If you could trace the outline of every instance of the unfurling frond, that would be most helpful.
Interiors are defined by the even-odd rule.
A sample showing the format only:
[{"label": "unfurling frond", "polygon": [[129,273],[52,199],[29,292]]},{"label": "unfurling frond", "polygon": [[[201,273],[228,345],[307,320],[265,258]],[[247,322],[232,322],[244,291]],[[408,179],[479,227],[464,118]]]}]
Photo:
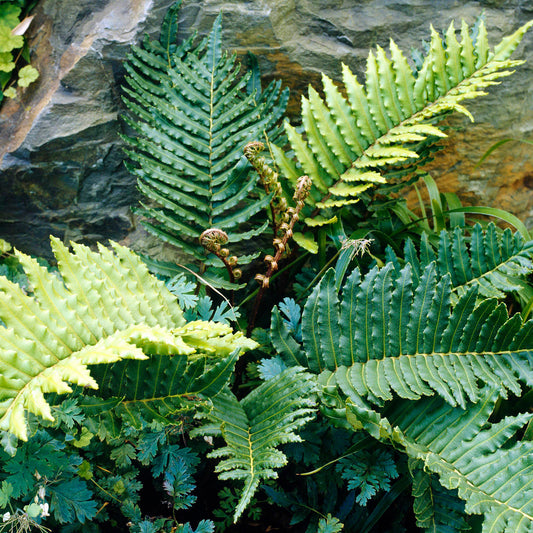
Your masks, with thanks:
[{"label": "unfurling frond", "polygon": [[331,79],[323,75],[324,99],[310,86],[308,97],[302,100],[303,135],[287,123],[286,130],[293,151],[300,168],[279,149],[275,150],[277,162],[288,178],[293,180],[303,173],[309,175],[314,185],[312,196],[316,208],[340,207],[356,202],[363,192],[377,184],[386,182],[388,170],[401,168],[404,175],[427,158],[430,146],[446,135],[435,124],[449,112],[458,111],[473,119],[469,111],[462,105],[463,101],[483,95],[486,88],[498,83],[498,79],[511,74],[512,69],[523,62],[508,60],[527,30],[533,25],[533,20],[505,39],[490,53],[482,21],[478,31],[471,31],[464,21],[461,27],[461,41],[456,40],[453,22],[449,27],[444,39],[432,28],[431,43],[427,54],[418,70],[412,71],[406,58],[392,40],[389,57],[381,47],[368,55],[366,71],[366,86],[361,85],[347,66],[343,66],[343,85],[340,89]]},{"label": "unfurling frond", "polygon": [[313,417],[314,412],[311,394],[314,387],[313,377],[299,368],[293,367],[284,371],[261,385],[240,401],[228,390],[213,399],[214,408],[207,417],[211,423],[195,430],[194,434],[211,435],[220,435],[224,438],[226,446],[210,453],[210,457],[223,458],[216,469],[220,474],[220,479],[239,479],[244,481],[244,488],[234,514],[234,520],[236,521],[250,501],[262,480],[277,478],[277,470],[287,463],[286,456],[277,447],[284,443],[301,441],[296,431]]},{"label": "unfurling frond", "polygon": [[6,326],[0,328],[0,428],[26,440],[25,410],[51,420],[52,414],[43,394],[51,392],[62,393],[71,391],[69,383],[98,389],[98,384],[88,370],[87,365],[118,362],[123,359],[145,360],[149,357],[195,359],[207,354],[228,357],[233,352],[255,345],[239,334],[233,335],[228,327],[204,322],[186,324],[176,300],[161,281],[150,275],[142,261],[128,248],[113,244],[113,251],[100,246],[98,254],[83,246],[74,244],[72,254],[58,239],[52,238],[52,245],[61,278],[49,272],[29,256],[16,252],[30,282],[33,293],[30,297],[17,285],[0,276],[0,318]]}]

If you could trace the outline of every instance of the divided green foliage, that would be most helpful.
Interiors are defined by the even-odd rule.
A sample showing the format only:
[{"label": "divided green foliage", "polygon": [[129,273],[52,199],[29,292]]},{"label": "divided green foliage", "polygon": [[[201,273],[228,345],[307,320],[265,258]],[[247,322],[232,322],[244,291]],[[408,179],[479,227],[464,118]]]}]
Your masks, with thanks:
[{"label": "divided green foliage", "polygon": [[[489,422],[489,416],[493,413],[500,391],[485,388],[480,393],[478,402],[464,409],[451,406],[438,397],[413,402],[399,401],[388,403],[381,413],[353,405],[348,404],[348,419],[356,429],[365,429],[377,439],[392,442],[397,447],[403,448],[410,458],[420,461],[425,471],[437,474],[442,485],[447,489],[455,491],[465,503],[466,514],[484,514],[483,531],[494,533],[521,533],[530,532],[533,524],[533,463],[531,459],[533,452],[533,442],[519,439],[520,430],[531,418],[530,414],[507,417],[497,422]],[[450,501],[451,507],[456,510],[447,517],[450,523],[437,525],[430,512],[419,509],[418,518],[431,531],[449,531],[454,521],[457,526],[458,506]],[[421,487],[419,480],[415,479],[415,496],[428,502],[427,487]]]},{"label": "divided green foliage", "polygon": [[303,372],[301,368],[292,367],[260,385],[240,401],[228,390],[213,399],[214,409],[206,416],[211,423],[193,431],[193,434],[223,436],[226,446],[212,452],[207,456],[215,458],[223,458],[216,468],[221,479],[239,479],[244,481],[244,487],[234,514],[235,522],[249,503],[262,480],[278,478],[277,470],[287,463],[286,455],[277,448],[284,443],[302,441],[296,431],[314,416],[314,402],[310,396],[315,386],[311,375]]},{"label": "divided green foliage", "polygon": [[13,98],[17,96],[16,87],[27,87],[39,77],[39,73],[35,67],[29,64],[30,60],[30,52],[23,36],[31,22],[32,17],[23,17],[23,11],[28,12],[36,3],[32,0],[9,0],[0,2],[0,103],[6,97]]},{"label": "divided green foliage", "polygon": [[523,62],[508,60],[533,22],[526,24],[490,51],[483,22],[471,31],[463,20],[461,27],[461,41],[456,40],[454,24],[449,26],[444,39],[432,28],[429,50],[419,69],[413,71],[404,55],[391,39],[390,46],[390,59],[381,47],[369,54],[366,69],[366,86],[361,85],[347,66],[343,64],[343,84],[340,89],[331,79],[323,75],[324,99],[310,86],[308,97],[302,99],[302,122],[306,134],[301,134],[286,122],[286,131],[297,162],[291,161],[281,150],[275,149],[277,162],[288,178],[293,181],[303,172],[309,175],[313,180],[312,206],[319,209],[340,207],[357,202],[361,193],[377,184],[387,182],[389,171],[396,176],[411,172],[429,155],[431,146],[446,135],[434,125],[449,112],[457,111],[473,118],[462,102],[485,94],[484,89],[497,83],[498,79],[511,74],[511,69]]},{"label": "divided green foliage", "polygon": [[[143,47],[134,47],[125,66],[128,73],[124,101],[132,116],[124,118],[134,132],[133,136],[123,135],[129,147],[126,151],[129,159],[128,168],[137,178],[138,187],[147,199],[140,212],[148,218],[144,223],[148,230],[159,238],[178,247],[199,261],[206,262],[206,253],[197,240],[205,229],[215,227],[229,233],[230,243],[253,237],[265,230],[265,217],[246,231],[240,227],[269,205],[270,197],[265,195],[258,196],[257,185],[258,177],[243,156],[243,148],[251,139],[274,138],[279,134],[278,124],[287,104],[288,90],[281,91],[281,82],[272,82],[262,93],[254,83],[254,90],[248,94],[246,89],[251,73],[240,76],[240,66],[235,56],[223,52],[221,45],[221,15],[217,18],[209,35],[194,48],[189,40],[179,45],[175,44],[179,2],[168,13],[158,42],[145,41]],[[241,265],[247,259],[240,258]]]},{"label": "divided green foliage", "polygon": [[[490,223],[485,231],[477,223],[471,230],[471,235],[467,238],[462,228],[456,227],[453,232],[444,230],[440,233],[437,251],[433,248],[426,234],[422,236],[419,253],[410,239],[405,242],[403,260],[411,264],[415,283],[419,280],[424,270],[431,262],[435,262],[437,279],[449,273],[455,298],[462,296],[474,285],[478,288],[480,297],[503,299],[508,292],[519,291],[528,285],[526,276],[533,271],[533,241],[525,242],[519,233],[512,234],[510,229],[499,232],[494,224]],[[399,272],[401,261],[389,246],[386,251],[387,260],[394,263]]]},{"label": "divided green foliage", "polygon": [[[466,514],[485,514],[484,530],[499,533],[532,530],[533,489],[527,480],[532,479],[531,442],[519,442],[516,434],[532,417],[524,414],[487,425],[497,397],[506,397],[509,391],[520,397],[525,383],[529,388],[533,383],[533,321],[523,322],[519,314],[509,318],[506,308],[495,299],[484,299],[477,306],[478,286],[468,288],[455,306],[451,306],[452,286],[450,273],[439,273],[436,262],[414,266],[408,263],[398,271],[391,262],[381,269],[376,267],[363,277],[357,269],[349,276],[338,295],[334,269],[328,270],[308,299],[302,315],[302,343],[296,342],[276,309],[273,314],[271,333],[273,344],[288,365],[304,365],[319,376],[319,397],[324,405],[323,413],[341,422],[343,408],[354,429],[366,431],[375,438],[401,444],[409,456],[423,461],[424,470],[438,474],[442,485],[449,490],[458,489],[458,496],[466,502]],[[435,494],[435,509],[426,508],[432,497],[430,481],[415,473],[415,509],[419,523],[433,531],[449,531],[452,524],[462,524],[460,508],[452,495]],[[450,514],[445,521],[442,513],[446,505],[450,507]]]},{"label": "divided green foliage", "polygon": [[[51,409],[43,395],[50,392],[63,393],[72,391],[68,383],[86,387],[99,388],[86,365],[117,362],[122,359],[146,360],[150,356],[156,356],[160,362],[172,355],[193,360],[207,355],[227,358],[232,352],[256,345],[238,333],[234,335],[228,327],[202,322],[186,324],[176,300],[160,281],[153,277],[139,258],[126,248],[113,243],[113,251],[100,246],[98,254],[83,246],[74,244],[72,253],[57,238],[51,240],[61,277],[51,274],[35,260],[21,253],[16,254],[32,286],[33,296],[28,296],[18,285],[0,276],[0,318],[6,326],[0,328],[0,427],[23,439],[27,437],[25,409],[52,421]],[[139,386],[141,380],[131,380]]]}]

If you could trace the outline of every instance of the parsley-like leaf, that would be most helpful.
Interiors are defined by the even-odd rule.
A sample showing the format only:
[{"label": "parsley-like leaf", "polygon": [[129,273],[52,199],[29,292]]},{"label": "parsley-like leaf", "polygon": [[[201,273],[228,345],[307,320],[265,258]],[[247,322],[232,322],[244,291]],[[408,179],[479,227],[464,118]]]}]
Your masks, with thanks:
[{"label": "parsley-like leaf", "polygon": [[188,280],[187,279],[184,274],[179,274],[166,282],[166,286],[169,291],[177,297],[180,307],[185,310],[196,306],[198,299],[198,295],[195,294],[196,284]]},{"label": "parsley-like leaf", "polygon": [[339,520],[328,513],[325,519],[323,517],[319,520],[317,533],[337,533],[341,531],[344,526]]},{"label": "parsley-like leaf", "polygon": [[178,525],[174,533],[211,533],[214,531],[215,527],[213,522],[209,520],[202,520],[194,531],[189,523]]},{"label": "parsley-like leaf", "polygon": [[130,465],[132,460],[136,459],[136,451],[134,447],[130,444],[127,443],[113,449],[110,454],[111,459],[113,459],[117,465],[121,467],[125,467]]},{"label": "parsley-like leaf", "polygon": [[160,445],[164,443],[166,439],[166,434],[165,430],[160,430],[162,431],[144,433],[139,439],[137,447],[138,451],[138,458],[144,466],[149,464],[158,451]]},{"label": "parsley-like leaf", "polygon": [[360,490],[356,498],[357,503],[363,506],[380,490],[390,490],[390,481],[398,477],[398,472],[392,456],[387,450],[379,449],[370,452],[366,451],[360,451],[350,456],[340,460],[337,469],[341,474],[342,478],[348,481],[348,490]]},{"label": "parsley-like leaf", "polygon": [[159,476],[164,472],[167,475],[173,476],[175,473],[184,468],[194,469],[198,465],[200,461],[196,453],[192,452],[190,448],[182,448],[178,445],[170,445],[162,448],[161,453],[155,457],[152,463],[152,472],[155,478]]},{"label": "parsley-like leaf", "polygon": [[61,523],[70,523],[75,520],[81,523],[91,519],[96,515],[97,507],[96,503],[92,498],[92,494],[84,482],[78,479],[73,479],[68,482],[48,485],[47,490],[51,496],[51,509],[56,519]]},{"label": "parsley-like leaf", "polygon": [[13,497],[18,498],[32,492],[37,481],[35,474],[53,481],[60,473],[63,478],[69,474],[74,475],[82,461],[81,456],[65,453],[65,444],[53,438],[43,431],[38,431],[34,437],[19,447],[15,456],[6,461],[6,457],[2,457],[4,463],[3,470],[7,475],[6,480],[13,485]]},{"label": "parsley-like leaf", "polygon": [[266,381],[273,378],[283,372],[287,367],[283,360],[278,356],[268,359],[263,359],[257,367],[260,378]]},{"label": "parsley-like leaf", "polygon": [[284,298],[279,304],[280,313],[285,316],[284,321],[289,331],[293,333],[296,341],[302,342],[301,317],[301,308],[299,304],[297,304],[295,300],[291,298]]},{"label": "parsley-like leaf", "polygon": [[75,423],[81,424],[85,417],[77,403],[77,398],[70,398],[65,400],[59,405],[52,407],[52,414],[55,420],[55,426],[58,427],[63,424],[69,429],[73,428]]},{"label": "parsley-like leaf", "polygon": [[10,483],[3,479],[0,491],[0,508],[3,509],[7,506],[10,500],[13,493],[13,487]]}]

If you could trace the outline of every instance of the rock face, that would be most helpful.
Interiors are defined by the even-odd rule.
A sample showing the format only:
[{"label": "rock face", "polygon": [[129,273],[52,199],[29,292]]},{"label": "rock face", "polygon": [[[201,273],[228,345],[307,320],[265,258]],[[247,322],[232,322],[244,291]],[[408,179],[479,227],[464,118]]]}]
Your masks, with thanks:
[{"label": "rock face", "polygon": [[[145,32],[156,37],[162,18],[172,0],[40,0],[29,34],[33,63],[42,75],[18,100],[5,102],[0,112],[0,236],[27,252],[47,256],[49,233],[64,239],[90,243],[114,239],[145,248],[153,245],[137,226],[129,208],[138,201],[134,178],[127,173],[122,162],[120,87],[124,74],[122,64],[130,45],[139,41]],[[493,0],[460,2],[449,0],[253,0],[184,0],[180,16],[180,36],[186,37],[196,30],[202,35],[208,32],[216,15],[222,11],[225,47],[243,54],[248,50],[257,55],[265,81],[280,77],[293,91],[288,112],[297,117],[300,95],[310,83],[318,86],[321,71],[338,80],[342,61],[362,78],[368,49],[379,45],[386,47],[391,36],[403,51],[417,46],[428,37],[430,24],[443,29],[453,20],[472,23],[484,9],[491,43],[533,18],[533,5],[530,0]],[[469,104],[477,123],[472,127],[461,118],[453,120],[459,131],[452,136],[447,147],[433,164],[433,176],[438,176],[440,189],[456,191],[469,204],[488,204],[510,210],[533,226],[533,150],[530,145],[517,142],[507,144],[484,164],[475,169],[476,161],[492,143],[502,138],[531,139],[533,128],[533,35],[527,35],[514,57],[528,60],[509,81],[491,90],[489,96]]]}]

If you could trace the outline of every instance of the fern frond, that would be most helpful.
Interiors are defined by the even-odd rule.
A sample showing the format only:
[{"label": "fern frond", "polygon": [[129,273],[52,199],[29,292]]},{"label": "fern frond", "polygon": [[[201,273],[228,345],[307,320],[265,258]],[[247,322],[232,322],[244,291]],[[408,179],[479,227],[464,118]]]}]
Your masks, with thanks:
[{"label": "fern frond", "polygon": [[[456,227],[453,232],[444,231],[440,233],[437,251],[433,249],[426,235],[422,237],[420,253],[416,253],[412,241],[408,240],[404,247],[404,258],[412,265],[416,279],[420,277],[422,271],[429,263],[436,261],[437,276],[450,275],[454,293],[453,297],[455,301],[466,293],[469,288],[476,286],[481,297],[503,299],[507,293],[520,290],[526,282],[526,277],[533,269],[533,241],[525,242],[519,233],[512,234],[509,228],[500,234],[492,222],[484,231],[478,223],[471,230],[471,235],[467,238],[463,229]],[[386,253],[388,261],[394,262],[398,271],[400,267],[399,259],[389,246]]]},{"label": "fern frond", "polygon": [[443,487],[439,483],[435,475],[424,471],[422,460],[409,460],[409,466],[413,481],[412,494],[414,499],[413,508],[418,526],[427,532],[438,533],[449,533],[461,531],[469,531],[470,527],[465,520],[464,502],[460,500],[454,492]]},{"label": "fern frond", "polygon": [[0,276],[0,318],[6,326],[0,328],[0,427],[22,439],[27,437],[24,410],[51,420],[51,412],[43,393],[63,393],[72,391],[68,383],[97,389],[97,383],[89,372],[87,365],[117,362],[123,358],[145,360],[150,356],[166,357],[170,355],[183,356],[186,361],[210,354],[226,357],[232,352],[256,345],[239,334],[233,335],[227,326],[201,322],[186,324],[176,300],[160,281],[150,275],[142,261],[131,251],[114,243],[112,251],[101,246],[98,253],[80,245],[74,245],[72,253],[58,240],[52,237],[52,247],[58,263],[60,278],[49,272],[29,256],[16,252],[32,286],[33,296],[27,295],[21,287]]},{"label": "fern frond", "polygon": [[[283,345],[276,339],[275,344],[288,366],[296,359],[302,364],[306,359],[300,354],[305,352],[309,369],[314,372],[333,371],[340,387],[347,396],[366,398],[376,402],[392,399],[393,393],[412,400],[437,393],[452,405],[465,406],[467,401],[476,402],[479,398],[478,382],[500,386],[503,394],[508,390],[520,395],[520,381],[532,385],[533,320],[523,324],[518,314],[509,319],[506,309],[495,300],[486,300],[476,308],[477,290],[471,287],[452,309],[451,304],[452,285],[449,274],[438,276],[435,262],[420,269],[420,276],[417,280],[409,263],[397,273],[389,262],[381,271],[376,267],[362,278],[356,269],[343,287],[342,300],[338,302],[333,269],[329,270],[307,300],[302,317],[303,351],[296,350],[297,343],[292,339]],[[272,337],[279,340],[279,320],[272,321]]]},{"label": "fern frond", "polygon": [[522,414],[495,422],[488,421],[499,395],[499,390],[484,389],[480,395],[480,401],[475,404],[469,404],[467,410],[452,407],[438,397],[407,403],[400,401],[390,403],[382,414],[357,406],[348,405],[348,418],[355,428],[368,430],[376,439],[394,442],[396,447],[401,446],[410,457],[421,462],[425,471],[437,474],[442,485],[447,489],[457,491],[458,497],[465,501],[465,512],[469,514],[484,514],[483,530],[495,533],[529,533],[533,527],[533,463],[531,459],[533,452],[533,442],[519,440],[517,433],[531,418],[531,414]]},{"label": "fern frond", "polygon": [[220,393],[228,383],[234,370],[235,364],[242,351],[238,347],[229,356],[222,354],[216,357],[206,355],[189,358],[185,355],[152,355],[148,361],[121,361],[103,370],[96,369],[92,372],[99,385],[98,391],[93,394],[84,394],[78,403],[86,415],[106,425],[106,421],[124,421],[132,427],[140,428],[154,420],[167,425],[175,422],[177,416],[210,408],[210,399]]},{"label": "fern frond", "polygon": [[210,453],[208,457],[223,458],[216,468],[221,479],[239,479],[244,481],[244,487],[234,514],[235,522],[247,506],[262,480],[277,478],[277,470],[287,463],[286,455],[278,449],[279,444],[302,441],[296,431],[314,416],[314,412],[311,394],[314,387],[313,377],[298,367],[293,367],[284,371],[261,385],[240,401],[228,390],[213,399],[213,410],[207,415],[210,423],[194,431],[193,434],[208,435],[222,435],[227,445]]},{"label": "fern frond", "polygon": [[169,44],[170,29],[176,25],[177,8],[173,8],[163,29],[159,42],[145,42],[142,48],[133,48],[126,66],[128,73],[124,101],[131,114],[125,120],[135,134],[122,136],[127,144],[128,168],[137,178],[139,189],[148,200],[138,212],[147,218],[145,225],[148,230],[162,240],[176,246],[200,261],[205,260],[205,251],[197,241],[203,230],[213,227],[232,233],[234,242],[247,236],[241,227],[267,206],[270,199],[255,194],[258,177],[251,170],[242,153],[244,147],[250,140],[263,138],[265,134],[273,140],[279,132],[277,124],[284,112],[288,97],[288,90],[282,90],[279,83],[274,82],[259,95],[255,93],[247,94],[245,89],[249,75],[239,76],[240,66],[235,56],[223,52],[221,42],[221,16],[217,18],[209,35],[194,49],[188,41],[180,45]]},{"label": "fern frond", "polygon": [[[390,58],[381,47],[368,55],[365,86],[361,85],[346,65],[343,65],[343,86],[340,90],[327,76],[323,75],[323,100],[312,87],[308,97],[302,100],[302,122],[305,132],[301,134],[287,124],[286,130],[294,156],[301,166],[301,171],[310,176],[315,188],[312,198],[322,197],[312,205],[319,208],[341,207],[357,200],[362,192],[375,184],[377,175],[384,183],[399,167],[404,175],[429,156],[430,147],[446,134],[434,125],[449,112],[456,111],[473,118],[462,102],[485,94],[484,89],[497,83],[499,79],[512,73],[512,69],[523,62],[508,59],[533,22],[527,24],[505,39],[490,53],[486,39],[486,31],[481,20],[476,39],[463,20],[461,27],[461,42],[456,39],[453,22],[443,38],[431,27],[431,44],[419,70],[412,71],[405,57],[394,42],[390,42]],[[295,173],[292,169],[294,165],[284,153],[278,150],[274,152],[279,166],[290,180]],[[360,181],[360,186],[356,188],[347,187],[347,182]]]}]

